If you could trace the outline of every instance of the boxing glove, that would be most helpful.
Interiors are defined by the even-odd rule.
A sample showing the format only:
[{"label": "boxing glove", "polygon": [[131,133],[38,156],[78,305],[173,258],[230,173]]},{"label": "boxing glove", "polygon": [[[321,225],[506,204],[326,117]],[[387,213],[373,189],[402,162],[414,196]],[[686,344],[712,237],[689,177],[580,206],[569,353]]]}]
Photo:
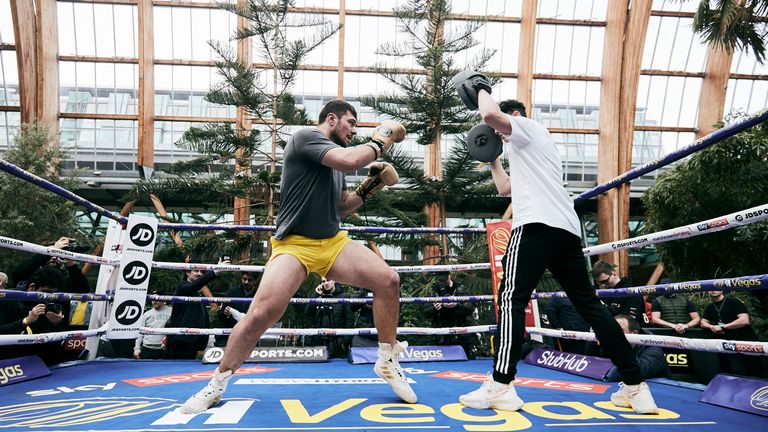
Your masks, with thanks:
[{"label": "boxing glove", "polygon": [[397,183],[399,179],[397,172],[391,164],[384,162],[377,162],[379,163],[374,163],[370,166],[368,176],[356,189],[356,194],[361,197],[364,201],[368,199],[374,194],[381,190],[385,186],[391,186]]},{"label": "boxing glove", "polygon": [[373,148],[376,153],[377,158],[381,156],[381,154],[386,153],[393,144],[401,142],[405,138],[406,132],[405,128],[401,123],[389,120],[383,122],[374,130],[371,138],[371,142],[367,144]]}]

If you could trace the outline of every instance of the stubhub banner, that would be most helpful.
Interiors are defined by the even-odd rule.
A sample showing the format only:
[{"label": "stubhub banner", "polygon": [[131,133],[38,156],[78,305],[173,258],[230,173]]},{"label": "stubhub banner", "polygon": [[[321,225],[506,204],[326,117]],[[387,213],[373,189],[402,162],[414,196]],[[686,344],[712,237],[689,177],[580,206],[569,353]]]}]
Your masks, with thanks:
[{"label": "stubhub banner", "polygon": [[596,379],[603,380],[608,371],[613,367],[612,362],[608,359],[562,352],[555,350],[540,348],[536,348],[525,357],[524,361],[530,364]]},{"label": "stubhub banner", "polygon": [[[450,361],[467,360],[466,354],[461,346],[457,345],[448,345],[444,346],[408,346],[399,356],[399,362],[419,362]],[[352,347],[348,359],[350,363],[359,364],[375,363],[377,359],[377,347]]]}]

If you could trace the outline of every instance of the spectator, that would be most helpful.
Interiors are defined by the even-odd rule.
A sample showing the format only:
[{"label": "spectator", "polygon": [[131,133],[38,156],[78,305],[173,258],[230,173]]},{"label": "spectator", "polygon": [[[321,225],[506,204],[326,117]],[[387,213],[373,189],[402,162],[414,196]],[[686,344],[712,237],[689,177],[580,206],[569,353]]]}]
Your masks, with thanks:
[{"label": "spectator", "polygon": [[[557,329],[584,332],[590,331],[590,327],[577,312],[570,299],[566,297],[552,297],[549,301],[545,309],[546,317],[551,327]],[[561,351],[579,354],[585,354],[586,341],[558,338],[557,341],[559,350]]]},{"label": "spectator", "polygon": [[[311,303],[305,307],[305,314],[311,321],[316,328],[351,328],[353,324],[353,315],[350,303],[317,304]],[[324,345],[328,347],[328,352],[329,358],[343,358],[347,356],[348,350],[348,342],[344,337],[324,335],[322,336],[316,336],[310,339],[310,343],[316,345]],[[323,278],[321,283],[315,288],[316,298],[333,298],[337,299],[348,298],[341,285],[330,279]]]},{"label": "spectator", "polygon": [[[638,345],[634,345],[633,348],[639,364],[642,379],[646,379],[658,377],[666,377],[670,375],[670,371],[664,354],[661,348],[652,346]],[[639,323],[634,317],[628,315],[620,314],[614,317],[621,327],[624,334],[639,334],[640,332],[649,333],[642,330]],[[617,368],[613,366],[606,375],[605,381],[621,381],[622,379]]]},{"label": "spectator", "polygon": [[[351,305],[352,312],[356,315],[354,323],[354,328],[373,328],[375,327],[372,304],[362,304],[356,303]],[[352,338],[351,347],[378,347],[378,336],[370,334],[368,335],[356,335]],[[357,294],[357,298],[373,298],[373,293],[365,289],[360,289]]]},{"label": "spectator", "polygon": [[[750,324],[750,318],[745,304],[733,297],[726,297],[722,291],[707,291],[712,301],[705,309],[701,323],[701,327],[705,330],[709,330],[715,338],[740,341],[759,341],[758,337]],[[721,365],[725,366],[725,372],[741,375],[749,375],[754,376],[761,368],[761,361],[760,357],[741,354],[720,354]]]},{"label": "spectator", "polygon": [[[432,320],[432,324],[434,328],[455,327],[464,327],[469,325],[469,321],[474,309],[473,305],[468,302],[441,302],[425,305],[424,310],[425,315]],[[431,295],[439,297],[454,296],[467,296],[466,290],[462,284],[452,280],[450,272],[441,272],[436,275],[436,282],[431,289]],[[437,345],[462,345],[468,358],[473,358],[477,355],[473,342],[472,335],[464,333],[438,336],[436,341]]]},{"label": "spectator", "polygon": [[[68,321],[62,307],[62,302],[47,302],[43,303],[31,302],[12,302],[5,304],[3,322],[0,326],[2,333],[11,334],[38,334],[64,331],[68,330]],[[61,342],[52,342],[44,344],[12,346],[3,348],[1,358],[10,358],[31,355],[37,355],[49,366],[60,362],[64,353]],[[49,266],[43,266],[35,271],[27,281],[26,288],[28,292],[54,293],[59,291],[65,283],[62,273],[56,268]]]},{"label": "spectator", "polygon": [[0,272],[0,289],[4,289],[3,290],[7,289],[8,281],[8,276],[4,273]]},{"label": "spectator", "polygon": [[[164,335],[147,335],[139,334],[134,346],[134,358],[141,359],[160,359],[165,357],[165,352]],[[152,300],[152,307],[143,314],[140,326],[152,328],[163,328],[170,318],[172,311],[172,307],[166,305],[166,301]],[[159,294],[157,290],[153,290],[152,294]]]},{"label": "spectator", "polygon": [[[674,329],[678,334],[684,334],[689,328],[698,326],[701,320],[694,304],[686,296],[673,292],[668,292],[661,296],[656,298],[653,302],[651,323],[656,326]],[[664,284],[673,283],[670,279],[662,279],[659,283]]]},{"label": "spectator", "polygon": [[[166,327],[173,328],[210,328],[210,318],[204,303],[194,303],[180,302],[173,307],[170,319],[166,322]],[[198,352],[204,350],[208,344],[208,336],[180,335],[172,335],[167,337],[166,354],[167,358],[176,359],[194,359],[198,356]],[[179,283],[175,291],[174,296],[190,296],[197,297],[201,296],[203,288],[215,278],[218,270],[211,270],[203,271],[194,269],[185,271],[185,277]],[[229,260],[219,260],[218,265],[224,265],[229,264]]]},{"label": "spectator", "polygon": [[[225,297],[238,298],[253,298],[257,290],[260,279],[260,273],[252,272],[242,272],[240,284],[230,287]],[[218,312],[218,320],[220,328],[232,328],[238,322],[232,315],[232,309],[239,312],[246,313],[249,307],[250,303],[233,303],[219,308]],[[229,336],[216,336],[216,346],[225,346]]]},{"label": "spectator", "polygon": [[[645,314],[645,306],[642,297],[638,296],[632,297],[606,298],[603,302],[614,316],[620,314],[629,315],[636,319],[641,325],[645,325],[649,324],[647,316]],[[626,288],[630,287],[630,283],[629,279],[620,277],[612,264],[604,261],[599,261],[594,264],[592,271],[592,275],[599,289],[603,289],[608,288],[613,289]]]},{"label": "spectator", "polygon": [[[16,289],[25,290],[26,285],[32,275],[35,271],[43,266],[48,265],[60,270],[64,278],[64,284],[59,291],[71,293],[90,293],[90,284],[83,274],[80,267],[76,261],[63,259],[56,257],[52,257],[45,255],[34,255],[19,264],[11,273],[11,279]],[[52,248],[76,252],[82,252],[85,247],[77,245],[74,239],[66,237],[62,237],[51,246]],[[69,316],[70,305],[67,303],[65,308],[66,316]]]}]

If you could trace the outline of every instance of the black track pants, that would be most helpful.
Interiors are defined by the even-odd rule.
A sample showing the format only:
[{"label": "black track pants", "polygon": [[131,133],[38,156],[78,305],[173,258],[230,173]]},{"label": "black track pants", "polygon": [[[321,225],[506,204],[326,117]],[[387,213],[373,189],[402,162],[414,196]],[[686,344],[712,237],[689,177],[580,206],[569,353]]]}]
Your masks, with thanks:
[{"label": "black track pants", "polygon": [[589,279],[579,237],[565,230],[537,223],[532,223],[513,229],[502,264],[504,271],[498,293],[499,321],[496,336],[498,347],[495,354],[493,377],[496,382],[511,383],[515,378],[517,362],[520,358],[523,340],[525,320],[525,309],[536,286],[547,268],[563,288],[578,312],[594,331],[605,351],[619,370],[625,383],[631,385],[642,382],[636,358],[620,327],[607,309],[597,298]]}]

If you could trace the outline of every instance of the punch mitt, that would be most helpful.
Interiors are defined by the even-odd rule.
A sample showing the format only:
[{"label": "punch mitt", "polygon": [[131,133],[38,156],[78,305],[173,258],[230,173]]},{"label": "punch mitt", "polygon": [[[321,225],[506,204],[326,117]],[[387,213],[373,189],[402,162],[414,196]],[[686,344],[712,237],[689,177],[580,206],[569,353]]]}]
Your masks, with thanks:
[{"label": "punch mitt", "polygon": [[490,82],[486,76],[478,72],[470,70],[466,70],[459,73],[452,78],[452,83],[457,92],[459,97],[465,105],[471,110],[478,110],[478,91],[485,90],[490,94],[492,90]]},{"label": "punch mitt", "polygon": [[467,144],[469,152],[473,159],[481,162],[490,163],[499,157],[503,151],[502,139],[496,134],[495,130],[485,123],[479,123],[470,130],[467,136]]}]

